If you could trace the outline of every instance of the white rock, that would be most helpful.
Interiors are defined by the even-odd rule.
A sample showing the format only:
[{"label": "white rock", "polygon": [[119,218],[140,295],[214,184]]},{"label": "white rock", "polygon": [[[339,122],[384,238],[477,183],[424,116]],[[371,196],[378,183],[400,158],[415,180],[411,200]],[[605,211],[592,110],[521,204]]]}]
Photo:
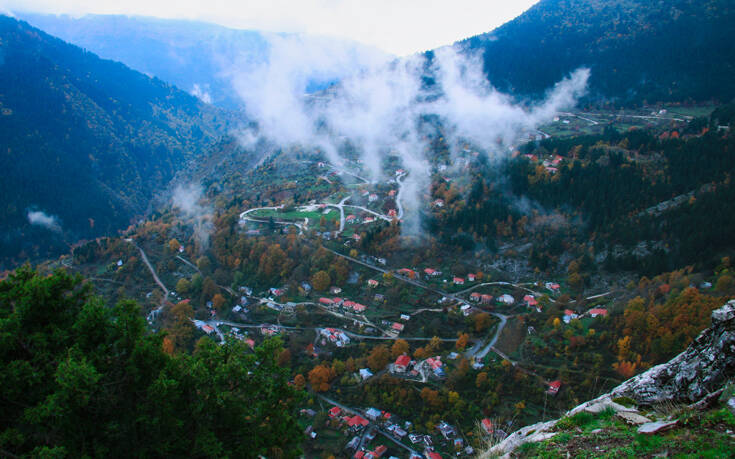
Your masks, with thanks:
[{"label": "white rock", "polygon": [[665,431],[670,429],[677,425],[678,419],[673,421],[661,421],[651,422],[641,425],[638,429],[638,433],[649,434],[653,434]]}]

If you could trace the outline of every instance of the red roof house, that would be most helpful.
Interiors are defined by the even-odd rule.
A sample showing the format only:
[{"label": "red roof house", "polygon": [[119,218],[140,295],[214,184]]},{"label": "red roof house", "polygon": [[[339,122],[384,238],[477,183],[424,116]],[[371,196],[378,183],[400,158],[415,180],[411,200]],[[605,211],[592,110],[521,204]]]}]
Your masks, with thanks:
[{"label": "red roof house", "polygon": [[494,427],[491,420],[487,418],[484,418],[481,422],[482,427],[485,431],[488,434],[492,434],[494,431]]},{"label": "red roof house", "polygon": [[547,393],[551,395],[556,395],[561,387],[562,383],[560,380],[550,382],[548,388]]},{"label": "red roof house", "polygon": [[410,358],[407,354],[403,354],[396,359],[394,366],[395,370],[401,372],[405,372],[407,368],[410,363]]}]

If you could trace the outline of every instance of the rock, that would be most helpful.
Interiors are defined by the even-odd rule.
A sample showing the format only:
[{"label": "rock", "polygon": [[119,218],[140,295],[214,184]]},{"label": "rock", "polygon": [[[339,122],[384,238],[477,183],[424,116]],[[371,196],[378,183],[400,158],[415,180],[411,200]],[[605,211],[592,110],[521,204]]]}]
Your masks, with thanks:
[{"label": "rock", "polygon": [[616,415],[623,419],[627,423],[633,425],[639,425],[649,423],[653,421],[639,414],[631,412],[620,412]]},{"label": "rock", "polygon": [[634,412],[638,410],[635,408],[629,408],[619,404],[607,398],[600,400],[595,403],[590,404],[584,407],[583,411],[593,414],[597,414],[602,412],[609,408],[613,410],[617,413],[622,412]]},{"label": "rock", "polygon": [[649,422],[642,425],[638,428],[638,433],[647,434],[654,434],[662,432],[670,429],[676,426],[678,422],[678,419],[673,421],[661,421]]},{"label": "rock", "polygon": [[729,378],[735,374],[735,300],[732,300],[720,308],[712,312],[712,326],[701,333],[686,350],[667,363],[659,365],[623,383],[612,391],[612,397],[626,396],[641,403],[650,404],[665,402],[696,402],[719,388]]}]

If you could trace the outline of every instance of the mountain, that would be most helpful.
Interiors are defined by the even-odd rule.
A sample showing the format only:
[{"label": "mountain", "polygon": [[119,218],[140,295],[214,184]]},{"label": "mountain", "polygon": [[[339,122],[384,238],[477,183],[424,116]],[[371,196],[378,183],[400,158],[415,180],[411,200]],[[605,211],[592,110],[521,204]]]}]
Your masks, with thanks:
[{"label": "mountain", "polygon": [[350,41],[296,34],[280,34],[250,30],[238,30],[203,22],[114,15],[88,15],[78,18],[62,15],[19,13],[19,17],[47,32],[108,59],[119,61],[143,73],[155,76],[218,106],[230,109],[242,108],[242,104],[232,83],[233,77],[269,62],[273,57],[273,48],[286,44],[289,59],[298,61],[298,56],[311,56],[304,59],[323,60],[320,56],[327,56],[328,63],[320,62],[305,70],[308,80],[307,92],[317,91],[359,67],[365,55],[378,53],[375,49]]},{"label": "mountain", "polygon": [[735,39],[735,5],[729,0],[542,0],[519,17],[490,32],[458,42],[467,52],[483,52],[484,68],[490,81],[500,89],[520,95],[538,95],[573,70],[584,65],[591,68],[590,93],[593,100],[607,100],[619,103],[632,103],[715,99],[726,102],[735,97],[735,48],[731,45]]},{"label": "mountain", "polygon": [[0,16],[0,137],[0,167],[3,171],[0,193],[3,197],[0,225],[0,256],[22,259],[56,253],[69,242],[111,232],[128,225],[133,217],[145,211],[153,195],[164,187],[186,162],[202,153],[225,132],[232,121],[231,116],[170,85],[132,70],[119,63],[102,59],[10,17]]}]

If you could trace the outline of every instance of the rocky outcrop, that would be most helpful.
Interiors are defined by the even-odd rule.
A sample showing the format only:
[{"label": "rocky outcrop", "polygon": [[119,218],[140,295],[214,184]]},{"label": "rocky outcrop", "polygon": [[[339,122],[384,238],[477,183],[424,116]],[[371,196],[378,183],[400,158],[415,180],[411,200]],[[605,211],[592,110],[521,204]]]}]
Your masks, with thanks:
[{"label": "rocky outcrop", "polygon": [[616,387],[612,392],[613,397],[629,397],[642,404],[655,404],[667,401],[693,403],[720,388],[727,378],[735,374],[735,300],[732,300],[712,313],[712,326],[701,333],[687,349],[669,362],[656,366]]},{"label": "rocky outcrop", "polygon": [[[624,418],[645,418],[635,415],[638,409],[626,407],[612,401],[619,397],[627,397],[636,401],[640,405],[653,405],[663,402],[682,402],[691,403],[706,399],[708,395],[720,389],[727,380],[735,375],[735,299],[712,312],[712,325],[698,336],[686,350],[667,363],[656,366],[616,387],[610,392],[576,407],[568,412],[567,417],[581,412],[598,413],[606,409],[611,409],[618,413],[628,413]],[[527,426],[515,432],[479,457],[509,456],[511,452],[523,444],[551,439],[556,433],[554,429],[558,420],[554,420]],[[669,428],[676,424],[670,422],[662,427],[655,422],[645,423],[645,430],[654,431],[659,428]]]}]

